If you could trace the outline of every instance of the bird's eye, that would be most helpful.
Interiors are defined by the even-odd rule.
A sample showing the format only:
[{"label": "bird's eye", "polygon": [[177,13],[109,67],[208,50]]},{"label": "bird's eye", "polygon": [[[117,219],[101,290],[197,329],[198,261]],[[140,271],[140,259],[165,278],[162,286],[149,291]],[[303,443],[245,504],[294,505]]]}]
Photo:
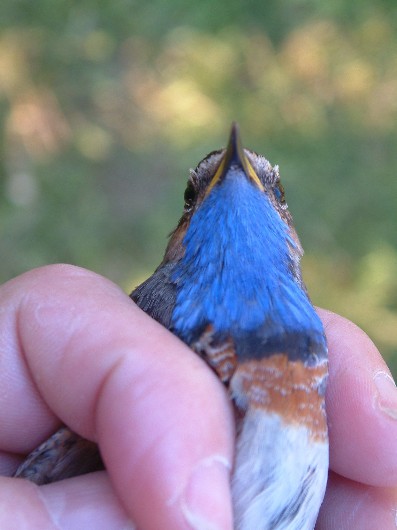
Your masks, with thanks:
[{"label": "bird's eye", "polygon": [[184,207],[186,211],[188,211],[192,208],[194,201],[196,197],[196,191],[191,181],[188,181],[187,186],[184,193],[184,203],[185,201]]},{"label": "bird's eye", "polygon": [[285,205],[286,203],[285,198],[285,194],[284,189],[281,183],[279,181],[276,185],[276,186],[274,189],[274,194],[276,198],[280,203],[281,205]]}]

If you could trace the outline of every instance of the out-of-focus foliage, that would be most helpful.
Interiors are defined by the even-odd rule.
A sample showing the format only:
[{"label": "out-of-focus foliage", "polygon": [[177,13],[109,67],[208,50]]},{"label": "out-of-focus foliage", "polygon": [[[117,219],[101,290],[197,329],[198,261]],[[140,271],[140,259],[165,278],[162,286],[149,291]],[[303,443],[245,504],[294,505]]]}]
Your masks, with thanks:
[{"label": "out-of-focus foliage", "polygon": [[0,277],[3,281],[31,267],[63,260],[93,269],[130,288],[160,262],[167,232],[174,226],[181,211],[183,190],[188,170],[208,152],[225,144],[230,122],[238,119],[246,145],[266,155],[272,163],[279,163],[290,207],[307,254],[304,263],[305,277],[315,302],[350,317],[366,330],[397,369],[397,153],[397,9],[394,1],[320,2],[314,0],[186,2],[180,0],[137,2],[131,0],[66,2],[13,0],[0,5],[0,114],[2,123],[0,149]]}]

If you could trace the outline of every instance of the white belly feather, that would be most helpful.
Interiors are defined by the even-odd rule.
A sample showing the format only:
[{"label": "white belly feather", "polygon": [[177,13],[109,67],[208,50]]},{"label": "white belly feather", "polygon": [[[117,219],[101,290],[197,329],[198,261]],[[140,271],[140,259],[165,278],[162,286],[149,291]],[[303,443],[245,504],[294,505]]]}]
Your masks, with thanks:
[{"label": "white belly feather", "polygon": [[243,421],[237,444],[235,467],[232,485],[233,503],[235,511],[235,530],[310,530],[314,528],[318,513],[325,491],[328,472],[328,443],[321,441],[313,442],[306,426],[287,425],[275,412],[270,414],[258,409],[248,411]]}]

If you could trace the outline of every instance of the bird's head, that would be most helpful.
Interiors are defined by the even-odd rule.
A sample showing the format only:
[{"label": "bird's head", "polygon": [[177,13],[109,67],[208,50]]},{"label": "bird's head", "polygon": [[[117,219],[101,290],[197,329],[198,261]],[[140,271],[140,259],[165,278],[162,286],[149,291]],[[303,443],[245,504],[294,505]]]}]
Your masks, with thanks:
[{"label": "bird's head", "polygon": [[[264,200],[263,194],[265,194],[271,206],[278,214],[280,218],[288,228],[289,235],[293,243],[290,249],[293,260],[297,265],[293,271],[298,282],[301,282],[299,260],[304,253],[293,225],[293,221],[286,202],[284,189],[281,183],[278,166],[273,167],[265,157],[243,147],[237,124],[233,122],[227,147],[209,153],[204,159],[200,161],[196,168],[191,170],[184,196],[184,211],[176,229],[172,233],[165,255],[165,261],[175,261],[180,259],[186,251],[183,242],[192,217],[202,205],[204,200],[211,194],[215,201],[222,201],[227,208],[228,201],[227,196],[227,188],[234,188],[238,195],[238,187],[244,188],[249,183],[254,189],[260,200]],[[217,198],[220,186],[224,190],[223,197]],[[244,197],[241,191],[240,196],[235,198],[243,203]],[[254,204],[252,204],[252,215],[257,215]],[[221,225],[212,229],[222,230]]]}]

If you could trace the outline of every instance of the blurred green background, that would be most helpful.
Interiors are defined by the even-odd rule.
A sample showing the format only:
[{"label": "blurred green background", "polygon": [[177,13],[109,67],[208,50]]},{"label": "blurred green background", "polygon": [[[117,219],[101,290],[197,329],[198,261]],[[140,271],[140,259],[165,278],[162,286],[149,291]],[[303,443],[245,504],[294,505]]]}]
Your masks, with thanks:
[{"label": "blurred green background", "polygon": [[132,0],[96,1],[11,0],[0,5],[0,281],[4,281],[34,266],[63,261],[89,268],[107,276],[128,290],[152,272],[162,256],[167,236],[182,211],[184,187],[188,172],[207,152],[225,145],[231,120],[239,121],[245,145],[265,155],[274,164],[278,164],[297,229],[305,249],[304,274],[314,302],[351,318],[368,332],[397,374],[397,152],[397,9],[395,0],[372,2],[293,0],[204,1],[192,3],[179,0],[137,2]]}]

